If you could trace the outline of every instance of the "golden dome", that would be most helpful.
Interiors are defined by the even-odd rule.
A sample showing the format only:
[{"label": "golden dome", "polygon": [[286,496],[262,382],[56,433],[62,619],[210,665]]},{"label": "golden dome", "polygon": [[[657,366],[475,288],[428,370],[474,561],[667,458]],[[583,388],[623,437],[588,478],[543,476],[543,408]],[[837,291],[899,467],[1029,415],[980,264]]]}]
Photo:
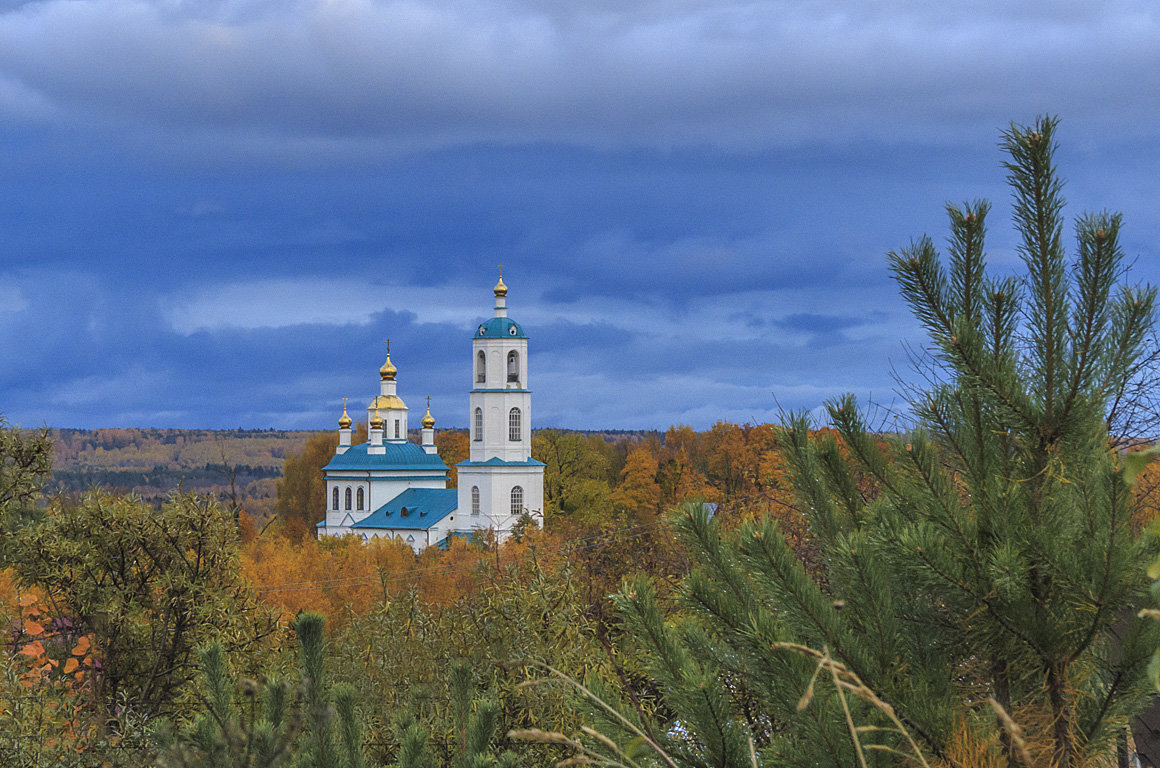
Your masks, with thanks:
[{"label": "golden dome", "polygon": [[338,423],[341,429],[349,429],[353,423],[347,412],[346,398],[344,398],[344,406],[342,415]]},{"label": "golden dome", "polygon": [[427,412],[421,421],[422,427],[426,429],[434,428],[435,420],[431,414],[428,406]]},{"label": "golden dome", "polygon": [[369,424],[370,428],[375,429],[381,429],[383,425],[383,420],[376,407],[374,415],[370,420]]},{"label": "golden dome", "polygon": [[389,352],[386,361],[380,369],[379,372],[382,380],[394,380],[397,373],[397,368],[391,363]]},{"label": "golden dome", "polygon": [[395,395],[379,395],[374,398],[368,406],[368,410],[382,409],[387,410],[394,409],[405,410],[407,407],[402,399]]},{"label": "golden dome", "polygon": [[501,275],[497,283],[494,287],[493,290],[496,297],[507,297],[508,289],[503,280]]}]

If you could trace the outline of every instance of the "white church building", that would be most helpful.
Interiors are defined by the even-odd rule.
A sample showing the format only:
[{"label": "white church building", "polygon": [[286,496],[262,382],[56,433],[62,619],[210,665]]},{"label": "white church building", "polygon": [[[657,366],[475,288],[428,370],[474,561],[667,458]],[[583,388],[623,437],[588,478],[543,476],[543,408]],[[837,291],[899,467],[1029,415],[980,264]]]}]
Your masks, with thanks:
[{"label": "white church building", "polygon": [[531,393],[528,380],[528,339],[522,327],[507,316],[506,298],[508,290],[501,277],[493,290],[495,298],[494,315],[474,329],[470,367],[469,419],[470,458],[458,464],[458,488],[447,489],[448,467],[438,455],[434,441],[434,421],[428,404],[418,444],[408,441],[408,408],[397,392],[397,371],[388,354],[380,373],[380,392],[368,404],[368,441],[352,445],[352,423],[345,405],[339,423],[339,443],[334,457],[324,469],[327,503],[325,517],[317,526],[319,536],[359,535],[363,538],[392,537],[406,542],[417,552],[429,546],[446,547],[454,536],[470,537],[476,531],[492,530],[502,541],[524,513],[542,524],[544,464],[531,457]]}]

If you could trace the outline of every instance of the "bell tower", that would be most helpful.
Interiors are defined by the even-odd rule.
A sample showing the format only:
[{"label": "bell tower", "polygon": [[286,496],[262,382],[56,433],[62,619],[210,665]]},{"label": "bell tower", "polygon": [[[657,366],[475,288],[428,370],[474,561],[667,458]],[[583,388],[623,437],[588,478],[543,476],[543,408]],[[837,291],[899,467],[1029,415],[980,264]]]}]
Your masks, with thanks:
[{"label": "bell tower", "polygon": [[531,458],[531,393],[528,376],[528,339],[520,325],[507,316],[507,289],[502,274],[493,289],[495,300],[493,317],[478,325],[473,335],[471,368],[472,376],[468,413],[470,458],[459,465],[459,515],[466,528],[479,529],[493,528],[502,539],[522,514],[530,514],[542,522],[543,496],[543,464]]}]

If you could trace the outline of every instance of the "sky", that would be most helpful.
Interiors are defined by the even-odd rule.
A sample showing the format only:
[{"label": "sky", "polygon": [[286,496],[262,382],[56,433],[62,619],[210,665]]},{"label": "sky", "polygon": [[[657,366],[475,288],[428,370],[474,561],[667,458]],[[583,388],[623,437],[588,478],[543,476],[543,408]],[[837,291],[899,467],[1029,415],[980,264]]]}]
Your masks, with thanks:
[{"label": "sky", "polygon": [[417,422],[427,395],[439,427],[466,425],[473,328],[488,315],[501,262],[511,315],[529,334],[533,426],[599,429],[770,422],[789,410],[812,410],[844,392],[896,408],[909,372],[907,350],[924,342],[888,275],[886,255],[926,233],[945,244],[947,202],[992,199],[987,257],[996,274],[1019,274],[999,140],[1008,125],[1055,113],[1069,218],[1089,210],[1121,210],[1132,281],[1160,282],[1160,5],[1153,0],[1048,1],[797,0],[0,0],[0,415],[24,427],[334,428],[345,396],[359,409],[375,394],[388,337],[400,389]]}]

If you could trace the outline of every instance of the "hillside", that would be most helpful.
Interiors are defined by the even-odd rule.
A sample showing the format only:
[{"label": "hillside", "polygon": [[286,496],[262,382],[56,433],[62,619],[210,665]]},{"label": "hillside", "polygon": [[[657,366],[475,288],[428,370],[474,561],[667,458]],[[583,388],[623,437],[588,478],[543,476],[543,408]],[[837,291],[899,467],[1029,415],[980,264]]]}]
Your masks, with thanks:
[{"label": "hillside", "polygon": [[49,491],[59,493],[79,493],[95,485],[135,494],[157,505],[176,488],[214,495],[227,500],[231,495],[231,478],[239,502],[254,517],[261,518],[273,511],[277,479],[281,477],[284,458],[300,451],[313,432],[265,430],[209,430],[109,428],[92,430],[59,429],[53,431],[54,448],[53,481]]}]

